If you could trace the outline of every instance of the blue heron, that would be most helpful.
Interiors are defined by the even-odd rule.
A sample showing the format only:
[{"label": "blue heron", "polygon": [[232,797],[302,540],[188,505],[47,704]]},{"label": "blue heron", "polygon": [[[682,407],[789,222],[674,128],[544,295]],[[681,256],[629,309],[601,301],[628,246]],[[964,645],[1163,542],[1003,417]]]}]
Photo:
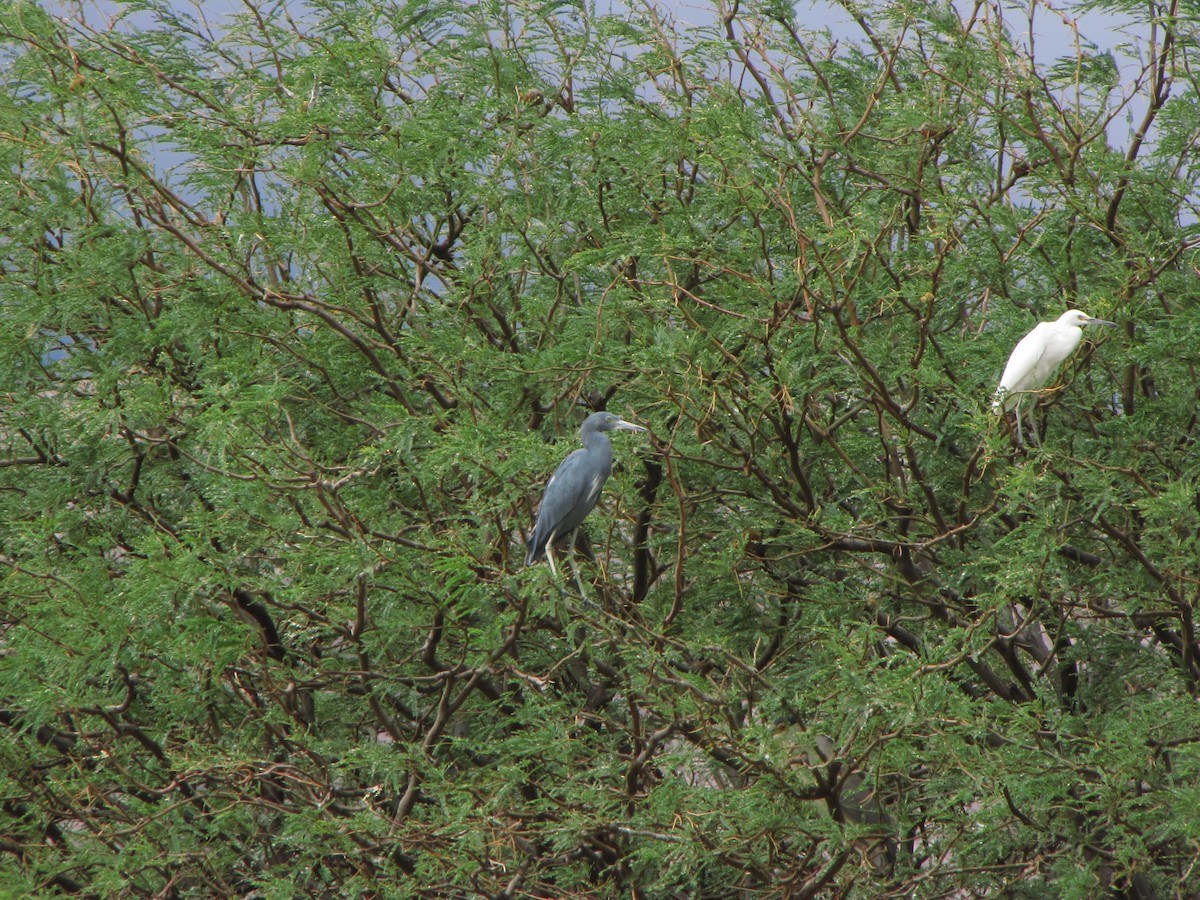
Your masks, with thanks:
[{"label": "blue heron", "polygon": [[[1079,310],[1069,310],[1052,322],[1041,322],[1019,341],[1012,352],[1001,377],[993,405],[993,412],[998,415],[1008,410],[1016,410],[1018,442],[1023,443],[1021,428],[1021,403],[1026,393],[1035,393],[1041,390],[1058,368],[1077,348],[1082,338],[1082,326],[1093,324],[1116,327],[1116,323],[1090,316]],[[1033,436],[1037,444],[1036,425]]]},{"label": "blue heron", "polygon": [[[613,458],[612,445],[605,432],[620,430],[646,433],[646,428],[625,421],[610,412],[595,412],[585,420],[579,430],[583,448],[576,449],[561,463],[548,482],[533,531],[527,543],[526,565],[532,565],[545,556],[549,562],[554,578],[558,578],[551,545],[570,534],[568,557],[572,556],[577,529],[594,506],[611,471]],[[583,588],[576,570],[576,581],[582,596]]]}]

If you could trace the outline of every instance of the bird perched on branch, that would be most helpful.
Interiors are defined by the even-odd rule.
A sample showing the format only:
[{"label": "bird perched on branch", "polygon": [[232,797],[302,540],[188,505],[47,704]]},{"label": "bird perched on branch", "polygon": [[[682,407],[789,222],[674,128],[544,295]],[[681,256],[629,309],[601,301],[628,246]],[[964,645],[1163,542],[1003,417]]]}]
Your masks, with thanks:
[{"label": "bird perched on branch", "polygon": [[[1018,342],[1009,358],[1000,380],[993,406],[993,412],[998,415],[1008,410],[1016,410],[1018,442],[1023,443],[1021,424],[1021,404],[1026,394],[1038,392],[1043,388],[1064,361],[1075,351],[1082,339],[1082,327],[1088,325],[1102,325],[1116,327],[1116,323],[1093,317],[1073,308],[1051,322],[1041,322]],[[1037,431],[1034,423],[1034,439],[1037,444]]]},{"label": "bird perched on branch", "polygon": [[[572,556],[577,529],[594,506],[611,471],[613,455],[611,442],[605,432],[618,431],[647,432],[646,428],[630,423],[609,412],[598,412],[589,416],[581,425],[580,434],[583,447],[574,451],[561,463],[548,482],[537,517],[535,526],[527,545],[526,565],[532,565],[545,556],[549,562],[553,575],[557,578],[552,546],[570,534],[569,560]],[[582,596],[583,588],[576,570],[576,581]]]}]

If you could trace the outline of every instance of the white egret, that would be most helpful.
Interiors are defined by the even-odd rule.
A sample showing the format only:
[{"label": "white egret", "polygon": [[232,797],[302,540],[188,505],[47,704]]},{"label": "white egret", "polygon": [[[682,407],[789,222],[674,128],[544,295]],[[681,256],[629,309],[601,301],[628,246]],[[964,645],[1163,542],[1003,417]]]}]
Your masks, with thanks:
[{"label": "white egret", "polygon": [[[1025,394],[1039,392],[1062,364],[1076,349],[1081,341],[1083,326],[1091,324],[1115,327],[1117,323],[1092,317],[1077,309],[1066,311],[1056,321],[1040,323],[1019,341],[1011,354],[1001,377],[993,406],[993,412],[998,415],[1007,410],[1016,410],[1018,442],[1024,443],[1021,428],[1021,404]],[[1034,422],[1034,439],[1038,443],[1036,426]]]}]

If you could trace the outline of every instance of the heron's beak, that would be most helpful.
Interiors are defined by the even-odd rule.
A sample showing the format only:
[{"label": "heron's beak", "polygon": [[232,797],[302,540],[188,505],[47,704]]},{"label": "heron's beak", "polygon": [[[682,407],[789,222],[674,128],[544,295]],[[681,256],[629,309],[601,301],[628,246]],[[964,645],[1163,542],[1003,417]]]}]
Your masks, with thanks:
[{"label": "heron's beak", "polygon": [[615,429],[636,432],[648,432],[647,428],[623,420],[619,420],[613,427]]},{"label": "heron's beak", "polygon": [[1088,317],[1087,324],[1096,325],[1103,325],[1113,327],[1117,327],[1117,323],[1110,321],[1092,317]]}]

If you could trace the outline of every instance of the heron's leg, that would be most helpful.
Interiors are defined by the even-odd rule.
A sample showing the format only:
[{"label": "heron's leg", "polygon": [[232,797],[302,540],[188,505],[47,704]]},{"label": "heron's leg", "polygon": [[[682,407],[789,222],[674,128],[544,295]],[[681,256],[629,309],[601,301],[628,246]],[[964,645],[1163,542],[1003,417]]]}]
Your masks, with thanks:
[{"label": "heron's leg", "polygon": [[587,596],[582,583],[574,555],[574,550],[578,529],[576,529],[572,532],[568,548],[568,555],[569,563],[574,575],[577,586],[579,589],[581,599],[587,601]]},{"label": "heron's leg", "polygon": [[1019,398],[1014,408],[1016,423],[1018,443],[1019,446],[1024,446],[1024,442],[1022,433],[1021,414],[1021,402]]},{"label": "heron's leg", "polygon": [[552,543],[553,544],[554,539],[553,533],[547,541],[544,550],[544,554],[548,562],[555,580],[557,583],[558,577],[554,560]]}]

